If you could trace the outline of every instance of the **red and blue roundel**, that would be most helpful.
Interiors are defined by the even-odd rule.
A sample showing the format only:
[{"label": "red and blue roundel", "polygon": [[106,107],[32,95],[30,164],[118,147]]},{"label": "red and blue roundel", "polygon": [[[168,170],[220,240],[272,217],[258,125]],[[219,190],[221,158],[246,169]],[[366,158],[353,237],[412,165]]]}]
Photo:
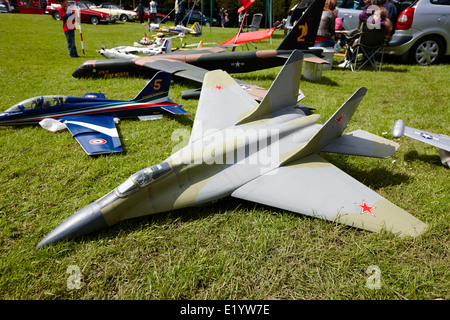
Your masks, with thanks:
[{"label": "red and blue roundel", "polygon": [[98,145],[107,143],[107,141],[103,139],[93,139],[88,142],[91,144]]}]

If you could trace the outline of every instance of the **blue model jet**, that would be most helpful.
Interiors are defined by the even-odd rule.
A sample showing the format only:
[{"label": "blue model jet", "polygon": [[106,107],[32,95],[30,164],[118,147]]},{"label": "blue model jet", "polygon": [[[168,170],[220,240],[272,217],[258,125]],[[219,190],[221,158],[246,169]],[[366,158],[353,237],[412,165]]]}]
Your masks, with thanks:
[{"label": "blue model jet", "polygon": [[135,98],[129,101],[107,99],[103,93],[87,93],[80,97],[53,95],[41,96],[28,99],[18,103],[0,114],[0,125],[21,125],[38,123],[43,127],[51,131],[58,131],[67,127],[88,155],[121,152],[121,144],[115,124],[115,117],[119,119],[137,117],[144,120],[162,117],[162,114],[188,114],[180,105],[168,99],[168,92],[170,84],[171,74],[166,72],[158,72]]}]

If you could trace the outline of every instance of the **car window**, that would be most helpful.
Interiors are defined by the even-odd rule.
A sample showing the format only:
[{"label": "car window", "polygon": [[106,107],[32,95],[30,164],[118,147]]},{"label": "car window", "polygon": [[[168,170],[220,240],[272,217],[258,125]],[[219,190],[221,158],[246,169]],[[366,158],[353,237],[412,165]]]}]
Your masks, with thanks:
[{"label": "car window", "polygon": [[450,5],[450,0],[431,0],[431,2],[430,0],[431,4],[442,5]]}]

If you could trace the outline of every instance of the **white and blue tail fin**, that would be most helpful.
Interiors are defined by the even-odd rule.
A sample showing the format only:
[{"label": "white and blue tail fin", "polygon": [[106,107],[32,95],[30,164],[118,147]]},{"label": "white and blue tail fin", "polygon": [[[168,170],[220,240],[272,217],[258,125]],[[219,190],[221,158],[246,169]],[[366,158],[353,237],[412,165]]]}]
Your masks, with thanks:
[{"label": "white and blue tail fin", "polygon": [[172,38],[169,38],[165,40],[162,45],[162,52],[160,53],[168,53],[172,52]]},{"label": "white and blue tail fin", "polygon": [[132,101],[149,100],[153,100],[157,98],[166,97],[168,96],[169,86],[170,88],[171,75],[169,72],[160,71],[153,76],[153,77]]}]

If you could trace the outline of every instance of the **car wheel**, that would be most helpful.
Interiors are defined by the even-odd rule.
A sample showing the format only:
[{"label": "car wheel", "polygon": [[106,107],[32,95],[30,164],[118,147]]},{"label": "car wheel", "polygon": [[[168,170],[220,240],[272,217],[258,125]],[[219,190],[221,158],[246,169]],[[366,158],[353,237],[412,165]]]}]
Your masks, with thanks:
[{"label": "car wheel", "polygon": [[421,39],[411,48],[410,55],[410,62],[421,65],[428,65],[435,64],[439,62],[443,54],[443,46],[441,40],[435,37],[427,37],[422,39]]},{"label": "car wheel", "polygon": [[97,25],[99,22],[99,18],[95,16],[91,16],[90,19],[90,23],[94,25]]},{"label": "car wheel", "polygon": [[156,17],[154,23],[157,24],[161,23],[161,19],[162,21],[161,17]]},{"label": "car wheel", "polygon": [[60,13],[56,11],[54,12],[53,12],[52,16],[54,19],[59,21],[60,19],[61,21],[61,18],[59,14]]},{"label": "car wheel", "polygon": [[208,21],[205,21],[204,24],[205,27],[210,27],[211,25],[212,24]]},{"label": "car wheel", "polygon": [[128,16],[126,14],[122,14],[120,17],[120,20],[124,22],[128,21]]}]

